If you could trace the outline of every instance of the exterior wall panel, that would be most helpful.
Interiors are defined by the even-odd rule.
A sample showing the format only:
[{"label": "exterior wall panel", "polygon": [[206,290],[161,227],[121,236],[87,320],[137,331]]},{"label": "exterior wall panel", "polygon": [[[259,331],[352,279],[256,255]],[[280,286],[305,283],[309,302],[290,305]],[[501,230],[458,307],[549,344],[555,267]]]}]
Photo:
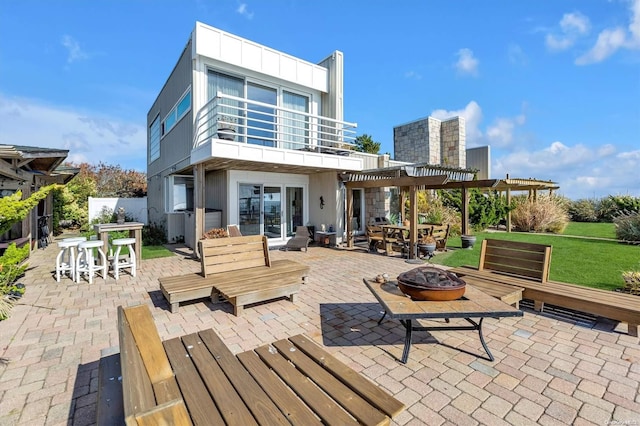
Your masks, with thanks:
[{"label": "exterior wall panel", "polygon": [[271,77],[281,79],[323,92],[328,92],[327,77],[327,70],[322,67],[250,41],[204,24],[197,21],[194,33],[195,43],[194,48],[195,54],[223,62],[230,65],[258,72]]},{"label": "exterior wall panel", "polygon": [[478,179],[492,179],[491,174],[491,170],[490,166],[491,162],[490,151],[490,146],[481,146],[483,147],[472,148],[466,150],[466,165],[468,168],[477,169],[479,170],[478,175]]},{"label": "exterior wall panel", "polygon": [[[153,176],[160,173],[163,178],[173,165],[178,170],[189,164],[189,158],[192,146],[193,130],[193,109],[178,122],[170,131],[161,138],[160,145],[160,157],[147,166],[147,176]],[[191,41],[189,42],[175,67],[149,112],[147,116],[147,125],[148,127],[159,113],[161,121],[176,104],[185,91],[192,83]]]}]

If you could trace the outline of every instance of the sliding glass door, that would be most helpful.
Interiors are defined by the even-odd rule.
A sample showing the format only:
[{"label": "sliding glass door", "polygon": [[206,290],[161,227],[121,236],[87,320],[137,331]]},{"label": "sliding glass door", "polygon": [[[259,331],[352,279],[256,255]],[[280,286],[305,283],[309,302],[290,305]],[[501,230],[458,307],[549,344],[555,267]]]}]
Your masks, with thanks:
[{"label": "sliding glass door", "polygon": [[269,238],[275,238],[277,239],[282,238],[282,232],[281,213],[282,209],[281,196],[281,188],[278,186],[264,186],[263,190],[264,220],[264,234]]},{"label": "sliding glass door", "polygon": [[277,90],[252,83],[247,83],[247,98],[251,101],[256,101],[261,103],[259,104],[248,102],[247,115],[247,142],[251,144],[273,147],[276,146],[276,109],[267,105],[277,105]]},{"label": "sliding glass door", "polygon": [[268,185],[241,183],[239,187],[238,210],[239,215],[238,220],[240,230],[243,235],[264,235],[271,239],[281,239],[292,236],[298,226],[303,225],[304,203],[304,192],[302,187],[298,187],[282,185]]}]

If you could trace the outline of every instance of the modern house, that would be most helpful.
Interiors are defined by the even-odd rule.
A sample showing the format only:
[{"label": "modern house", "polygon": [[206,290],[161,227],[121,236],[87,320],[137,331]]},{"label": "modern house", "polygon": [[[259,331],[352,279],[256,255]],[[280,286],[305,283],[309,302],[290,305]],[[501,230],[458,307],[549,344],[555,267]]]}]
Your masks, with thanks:
[{"label": "modern house", "polygon": [[[356,124],[343,118],[343,53],[335,51],[317,63],[305,61],[197,21],[185,47],[147,116],[148,136],[148,222],[165,226],[169,241],[182,241],[194,249],[198,240],[208,229],[237,224],[243,235],[266,235],[270,246],[284,245],[300,224],[333,231],[329,238],[335,244],[363,232],[367,223],[392,212],[392,188],[383,185],[385,177],[393,186],[405,188],[463,188],[496,186],[498,182],[489,178],[489,148],[466,150],[464,118],[458,117],[442,121],[430,117],[394,127],[394,146],[397,162],[387,156],[353,151]],[[505,182],[504,189],[521,184]],[[469,183],[475,176],[484,180]]]},{"label": "modern house", "polygon": [[[352,152],[356,124],[343,120],[343,53],[335,51],[316,64],[286,54],[196,21],[195,27],[176,65],[148,113],[148,206],[150,223],[165,224],[169,241],[183,239],[192,247],[203,232],[211,228],[237,224],[243,235],[266,234],[271,245],[281,245],[294,234],[296,226],[309,224],[333,227],[339,240],[344,230],[344,186],[338,176],[342,174],[380,166],[378,156]],[[364,206],[364,199],[360,196],[360,205]]]}]

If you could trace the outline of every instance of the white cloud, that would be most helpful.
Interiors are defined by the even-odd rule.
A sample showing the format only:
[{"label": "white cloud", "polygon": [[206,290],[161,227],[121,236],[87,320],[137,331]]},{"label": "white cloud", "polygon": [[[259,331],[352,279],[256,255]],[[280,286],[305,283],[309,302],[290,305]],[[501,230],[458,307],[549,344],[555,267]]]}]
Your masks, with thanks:
[{"label": "white cloud", "polygon": [[248,6],[246,3],[241,3],[236,10],[236,12],[250,20],[254,17],[254,13],[249,11]]},{"label": "white cloud", "polygon": [[440,109],[434,111],[429,115],[440,120],[444,120],[458,116],[465,118],[466,127],[465,131],[466,135],[466,144],[467,148],[481,145],[482,139],[482,133],[480,129],[480,123],[482,120],[482,111],[479,105],[474,101],[472,101],[467,104],[465,108],[461,110],[449,111]]},{"label": "white cloud", "polygon": [[478,72],[479,61],[474,57],[473,53],[470,49],[464,48],[457,51],[458,60],[454,65],[459,74],[477,76]]},{"label": "white cloud", "polygon": [[523,66],[528,64],[528,60],[527,56],[519,45],[513,43],[508,46],[508,58],[510,63]]},{"label": "white cloud", "polygon": [[79,43],[72,37],[68,35],[64,35],[61,41],[62,45],[67,49],[68,54],[67,59],[67,63],[70,64],[73,62],[81,60],[88,59],[89,55],[83,51],[80,47]]},{"label": "white cloud", "polygon": [[575,60],[576,65],[586,65],[601,62],[612,55],[619,50],[623,49],[636,50],[640,49],[640,0],[634,0],[630,2],[630,22],[628,26],[628,31],[621,27],[606,28],[600,32],[593,47]]},{"label": "white cloud", "polygon": [[551,50],[559,51],[560,50],[565,50],[573,46],[578,38],[589,33],[590,29],[590,23],[589,18],[578,12],[564,14],[559,24],[560,28],[560,34],[547,34],[545,40],[547,47]]},{"label": "white cloud", "polygon": [[626,40],[626,32],[621,28],[603,30],[599,35],[595,45],[586,53],[577,58],[575,62],[578,65],[585,65],[600,62],[610,56],[627,43]]},{"label": "white cloud", "polygon": [[422,79],[422,75],[414,71],[407,71],[404,76],[405,76],[406,79],[416,80],[420,80]]},{"label": "white cloud", "polygon": [[640,150],[617,153],[614,146],[607,144],[592,148],[581,144],[569,146],[557,141],[544,148],[536,151],[523,150],[500,156],[495,153],[499,150],[492,150],[492,176],[497,177],[505,176],[508,172],[512,178],[532,178],[557,182],[560,187],[560,193],[572,199],[589,198],[600,198],[610,195],[626,194],[634,196],[640,196],[640,174],[636,173],[640,165]]},{"label": "white cloud", "polygon": [[93,111],[83,111],[47,104],[39,100],[20,98],[8,98],[0,94],[0,144],[36,146],[69,150],[68,161],[79,162],[118,164],[127,169],[146,170],[146,128],[133,121],[116,117],[109,117]]},{"label": "white cloud", "polygon": [[580,34],[587,34],[590,29],[590,23],[589,18],[578,12],[576,13],[571,13],[565,14],[560,22],[560,26],[564,33],[569,34],[575,33]]},{"label": "white cloud", "polygon": [[526,118],[524,114],[520,114],[514,118],[500,118],[496,119],[494,124],[488,127],[486,131],[486,136],[490,144],[500,147],[504,147],[510,145],[513,140],[513,134],[517,126],[521,126],[526,122]]}]

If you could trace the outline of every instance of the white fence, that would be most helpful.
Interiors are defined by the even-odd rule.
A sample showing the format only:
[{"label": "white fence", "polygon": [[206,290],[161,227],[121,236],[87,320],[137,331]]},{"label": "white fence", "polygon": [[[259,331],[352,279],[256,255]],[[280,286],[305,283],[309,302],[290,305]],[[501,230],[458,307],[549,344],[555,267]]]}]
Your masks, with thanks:
[{"label": "white fence", "polygon": [[141,222],[148,225],[147,206],[147,197],[137,198],[97,198],[89,197],[88,201],[89,219],[90,223],[94,218],[99,217],[105,207],[114,212],[121,207],[124,208],[127,218],[133,218],[134,221]]}]

